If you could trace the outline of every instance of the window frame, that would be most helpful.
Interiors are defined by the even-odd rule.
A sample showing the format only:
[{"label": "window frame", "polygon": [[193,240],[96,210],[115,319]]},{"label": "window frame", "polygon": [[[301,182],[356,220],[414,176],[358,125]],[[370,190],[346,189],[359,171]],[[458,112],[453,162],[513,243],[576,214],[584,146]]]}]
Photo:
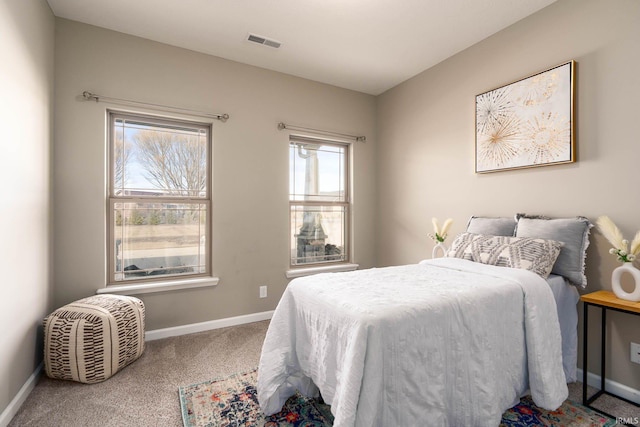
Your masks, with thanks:
[{"label": "window frame", "polygon": [[[174,287],[181,282],[187,284],[192,282],[213,279],[217,282],[217,278],[212,277],[212,209],[213,129],[213,123],[128,111],[107,109],[107,201],[106,205],[107,269],[106,286],[113,289],[120,288],[129,288],[142,289],[161,283],[165,283]],[[206,243],[204,247],[205,271],[201,273],[165,275],[133,279],[116,280],[115,239],[114,223],[115,219],[114,208],[116,203],[167,203],[199,205],[205,205],[206,214],[205,225],[205,235]],[[127,195],[116,195],[115,178],[115,122],[118,119],[130,120],[163,127],[192,128],[205,129],[207,133],[206,174],[207,173],[205,197],[139,195],[135,196]]]},{"label": "window frame", "polygon": [[312,273],[318,271],[328,270],[334,267],[347,266],[352,270],[352,222],[352,192],[351,179],[352,143],[330,139],[289,134],[289,149],[297,143],[305,143],[321,145],[337,146],[344,149],[344,201],[316,201],[292,200],[292,196],[290,187],[291,183],[291,165],[289,162],[289,232],[291,233],[293,229],[292,218],[292,208],[295,206],[308,206],[312,207],[333,206],[339,206],[344,208],[344,228],[343,232],[344,238],[344,260],[330,261],[311,262],[303,264],[294,264],[292,255],[296,247],[292,246],[293,236],[290,233],[288,239],[288,256],[289,270],[286,277],[297,277],[295,271],[308,271]]}]

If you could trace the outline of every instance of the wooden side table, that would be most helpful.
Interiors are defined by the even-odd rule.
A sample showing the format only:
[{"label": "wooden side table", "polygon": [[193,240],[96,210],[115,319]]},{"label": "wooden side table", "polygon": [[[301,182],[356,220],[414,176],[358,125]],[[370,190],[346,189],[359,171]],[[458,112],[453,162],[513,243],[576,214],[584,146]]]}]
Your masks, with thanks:
[{"label": "wooden side table", "polygon": [[[635,315],[640,315],[640,302],[635,302],[627,301],[617,298],[612,292],[602,290],[580,296],[584,304],[583,329],[583,405],[586,406],[612,418],[616,417],[591,406],[591,403],[604,394],[615,397],[633,405],[640,407],[638,403],[634,402],[605,390],[605,368],[606,354],[605,350],[606,336],[606,314],[607,310],[612,310]],[[600,390],[588,399],[587,394],[587,360],[588,320],[588,310],[591,305],[600,307],[602,315],[601,320],[601,373]]]}]

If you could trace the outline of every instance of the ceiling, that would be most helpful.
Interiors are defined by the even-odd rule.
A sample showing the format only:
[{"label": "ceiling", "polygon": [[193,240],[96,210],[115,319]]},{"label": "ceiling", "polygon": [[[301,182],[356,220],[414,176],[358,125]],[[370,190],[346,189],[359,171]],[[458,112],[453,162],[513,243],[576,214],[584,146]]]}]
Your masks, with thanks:
[{"label": "ceiling", "polygon": [[[552,3],[557,0],[268,0],[47,0],[55,15],[61,17],[240,62],[374,95],[379,94]],[[250,32],[282,43],[278,49],[246,41]]]}]

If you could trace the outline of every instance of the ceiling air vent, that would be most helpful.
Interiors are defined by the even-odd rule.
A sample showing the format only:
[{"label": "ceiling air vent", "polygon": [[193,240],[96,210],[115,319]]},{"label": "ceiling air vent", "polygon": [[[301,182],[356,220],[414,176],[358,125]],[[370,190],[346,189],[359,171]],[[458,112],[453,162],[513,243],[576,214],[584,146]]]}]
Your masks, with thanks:
[{"label": "ceiling air vent", "polygon": [[281,45],[281,43],[275,40],[269,39],[265,37],[250,33],[247,39],[248,41],[267,46],[274,48],[279,48]]}]

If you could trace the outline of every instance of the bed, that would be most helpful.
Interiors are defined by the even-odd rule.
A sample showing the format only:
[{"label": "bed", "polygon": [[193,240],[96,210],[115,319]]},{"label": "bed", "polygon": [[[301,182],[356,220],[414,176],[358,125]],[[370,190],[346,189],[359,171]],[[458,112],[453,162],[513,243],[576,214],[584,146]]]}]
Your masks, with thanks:
[{"label": "bed", "polygon": [[[568,396],[566,381],[575,380],[575,353],[577,292],[564,276],[550,274],[567,242],[533,237],[506,237],[464,232],[453,244],[448,257],[424,261],[417,264],[340,273],[329,273],[295,279],[288,286],[275,311],[264,342],[258,373],[258,399],[265,414],[278,412],[286,400],[297,391],[311,398],[320,395],[331,406],[335,426],[410,426],[414,425],[471,426],[498,425],[503,412],[529,392],[537,406],[555,410]],[[507,242],[509,251],[526,241],[529,254],[514,261],[503,253],[492,262],[483,254],[477,259],[466,243],[481,241],[495,252],[496,241]],[[537,264],[545,264],[541,275]],[[521,246],[516,252],[526,252]]]}]

